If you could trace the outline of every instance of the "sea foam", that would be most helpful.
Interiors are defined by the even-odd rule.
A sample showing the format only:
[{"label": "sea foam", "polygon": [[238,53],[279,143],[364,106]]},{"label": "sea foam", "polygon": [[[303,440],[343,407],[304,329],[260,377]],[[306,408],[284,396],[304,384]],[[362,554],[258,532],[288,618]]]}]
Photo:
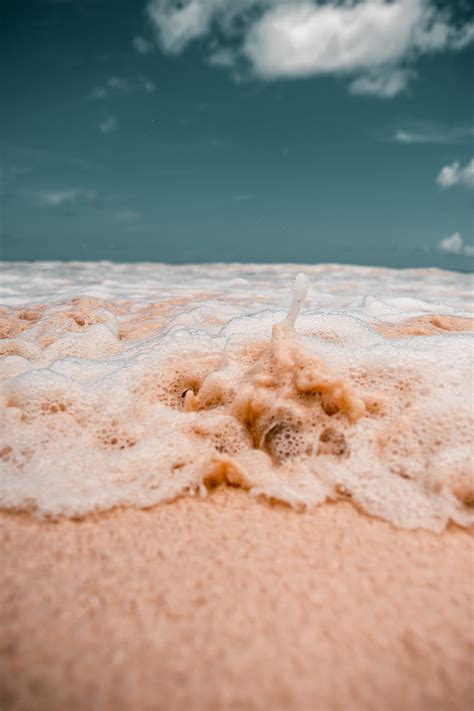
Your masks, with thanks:
[{"label": "sea foam", "polygon": [[450,520],[464,527],[474,524],[472,360],[472,277],[438,270],[394,270],[336,265],[189,265],[180,267],[144,264],[79,263],[3,263],[0,291],[0,419],[0,508],[33,511],[43,516],[78,516],[119,506],[149,507],[182,495],[202,495],[218,485],[240,486],[253,495],[304,509],[341,498],[400,527],[442,531]]}]

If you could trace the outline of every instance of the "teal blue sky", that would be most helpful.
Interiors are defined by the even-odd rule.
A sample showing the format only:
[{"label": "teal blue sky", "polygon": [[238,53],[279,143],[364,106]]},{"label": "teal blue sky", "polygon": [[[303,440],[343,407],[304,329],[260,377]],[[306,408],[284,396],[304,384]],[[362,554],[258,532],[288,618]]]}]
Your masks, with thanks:
[{"label": "teal blue sky", "polygon": [[[201,15],[176,17],[188,3],[118,0],[3,0],[0,46],[1,113],[0,140],[1,182],[1,255],[2,259],[145,260],[178,262],[237,261],[344,262],[393,266],[432,266],[465,269],[473,267],[474,129],[472,86],[474,63],[473,12],[467,2],[433,4],[430,0],[362,0],[356,3],[240,0],[192,0]],[[320,10],[374,12],[387,5],[406,13],[418,6],[411,33],[391,57],[380,58],[391,40],[391,28],[361,21],[362,40],[346,48],[343,34],[322,54],[316,46],[325,27],[327,17]],[[305,42],[291,51],[272,35],[276,19],[285,30],[288,12],[298,12]],[[362,58],[356,54],[362,44],[368,51]]]}]

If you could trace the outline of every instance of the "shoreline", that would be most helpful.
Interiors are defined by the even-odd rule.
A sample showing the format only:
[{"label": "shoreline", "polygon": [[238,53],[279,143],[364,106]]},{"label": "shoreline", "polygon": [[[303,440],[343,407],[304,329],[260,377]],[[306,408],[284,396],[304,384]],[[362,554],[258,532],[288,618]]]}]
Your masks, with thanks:
[{"label": "shoreline", "polygon": [[72,521],[46,522],[21,514],[0,513],[0,528],[5,572],[1,593],[0,707],[2,711],[87,710],[178,709],[184,711],[231,710],[340,711],[425,711],[467,711],[474,701],[472,608],[474,601],[472,581],[473,531],[450,526],[443,534],[395,529],[386,522],[362,514],[349,503],[322,505],[313,512],[298,513],[286,507],[264,504],[240,490],[221,487],[202,499],[186,497],[147,510],[120,509]]}]

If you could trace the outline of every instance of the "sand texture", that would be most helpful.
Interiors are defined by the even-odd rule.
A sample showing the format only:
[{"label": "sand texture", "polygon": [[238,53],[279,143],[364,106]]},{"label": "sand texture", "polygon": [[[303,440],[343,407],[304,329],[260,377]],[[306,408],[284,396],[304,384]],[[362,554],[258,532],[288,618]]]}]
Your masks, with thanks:
[{"label": "sand texture", "polygon": [[42,522],[25,515],[0,515],[2,562],[1,596],[0,703],[1,711],[253,711],[470,711],[474,702],[473,653],[473,540],[471,532],[451,526],[441,536],[423,531],[404,531],[355,511],[349,503],[328,504],[309,514],[257,501],[246,492],[222,487],[202,499],[185,498],[150,510],[119,510],[78,521]]}]

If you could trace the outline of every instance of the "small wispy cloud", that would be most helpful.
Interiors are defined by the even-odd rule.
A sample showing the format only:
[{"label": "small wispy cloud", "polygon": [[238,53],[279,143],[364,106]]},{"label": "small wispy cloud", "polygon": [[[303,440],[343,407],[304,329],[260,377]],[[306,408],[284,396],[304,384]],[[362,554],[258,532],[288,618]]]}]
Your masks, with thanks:
[{"label": "small wispy cloud", "polygon": [[108,95],[108,94],[107,90],[103,87],[95,87],[91,92],[89,96],[89,98],[98,100],[105,99]]},{"label": "small wispy cloud", "polygon": [[459,160],[443,167],[437,176],[436,181],[443,189],[447,189],[457,185],[472,189],[474,189],[474,158],[472,158],[463,168]]},{"label": "small wispy cloud", "polygon": [[413,125],[396,131],[392,137],[392,141],[403,144],[459,144],[470,143],[474,138],[474,127],[469,127],[463,126],[459,127],[445,127],[428,123],[424,124]]},{"label": "small wispy cloud", "polygon": [[438,245],[439,250],[447,253],[458,254],[456,255],[474,256],[474,245],[467,245],[460,234],[457,232],[440,241]]},{"label": "small wispy cloud", "polygon": [[113,76],[115,77],[110,77],[107,81],[107,86],[109,90],[113,90],[122,93],[129,93],[130,87],[128,80],[124,78]]},{"label": "small wispy cloud", "polygon": [[153,93],[155,90],[155,85],[152,81],[145,77],[141,76],[139,79],[144,90],[148,93]]},{"label": "small wispy cloud", "polygon": [[227,48],[219,48],[210,55],[208,59],[209,63],[213,66],[225,68],[229,69],[234,67],[236,63],[236,58],[235,54],[231,49]]},{"label": "small wispy cloud", "polygon": [[113,116],[109,116],[98,124],[99,130],[104,134],[108,134],[117,130],[119,125],[117,119]]},{"label": "small wispy cloud", "polygon": [[390,68],[385,71],[378,70],[372,73],[368,73],[357,78],[350,83],[350,93],[357,95],[358,94],[373,95],[382,98],[391,98],[405,90],[412,78],[416,76],[416,72],[412,70],[402,69],[394,69]]},{"label": "small wispy cloud", "polygon": [[132,45],[136,52],[142,55],[152,54],[155,50],[155,46],[154,43],[140,36],[135,36],[132,41]]},{"label": "small wispy cloud", "polygon": [[89,95],[90,99],[99,101],[118,96],[122,96],[143,91],[147,93],[153,93],[155,90],[155,85],[151,80],[144,76],[140,76],[134,79],[129,79],[124,77],[112,76],[107,79],[104,84],[93,88]]},{"label": "small wispy cloud", "polygon": [[41,206],[56,207],[68,206],[84,204],[91,205],[96,205],[100,203],[101,199],[100,193],[97,190],[88,188],[72,188],[40,193],[38,196],[38,202]]},{"label": "small wispy cloud", "polygon": [[236,202],[247,202],[252,200],[256,197],[252,194],[248,193],[241,193],[243,194],[239,194],[233,195],[232,199]]},{"label": "small wispy cloud", "polygon": [[93,171],[101,168],[102,166],[98,164],[90,162],[76,156],[60,154],[47,150],[35,148],[23,145],[17,145],[10,143],[8,145],[0,143],[0,154],[8,157],[11,161],[25,159],[34,163],[33,170],[37,164],[46,163],[56,164]]},{"label": "small wispy cloud", "polygon": [[94,87],[89,96],[89,98],[97,100],[103,100],[113,95],[130,93],[130,86],[128,80],[120,77],[113,76],[108,78],[104,84],[100,86]]}]

